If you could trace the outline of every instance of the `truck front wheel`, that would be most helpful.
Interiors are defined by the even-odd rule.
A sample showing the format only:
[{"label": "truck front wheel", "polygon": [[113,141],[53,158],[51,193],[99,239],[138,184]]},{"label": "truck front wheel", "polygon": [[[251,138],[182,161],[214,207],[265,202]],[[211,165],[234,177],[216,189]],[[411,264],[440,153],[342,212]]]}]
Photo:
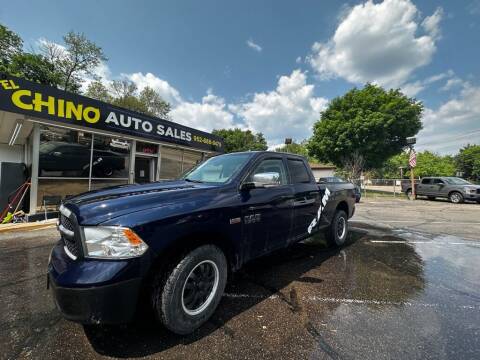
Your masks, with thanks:
[{"label": "truck front wheel", "polygon": [[197,248],[189,253],[170,271],[166,274],[159,274],[153,288],[152,297],[154,307],[158,317],[165,327],[176,334],[183,335],[189,334],[206,322],[214,312],[220,301],[224,291],[227,279],[227,261],[222,251],[214,245],[205,245]]},{"label": "truck front wheel", "polygon": [[345,242],[348,234],[348,218],[346,212],[342,210],[338,210],[335,215],[329,227],[326,232],[326,238],[329,244],[330,245],[336,247],[342,246]]}]

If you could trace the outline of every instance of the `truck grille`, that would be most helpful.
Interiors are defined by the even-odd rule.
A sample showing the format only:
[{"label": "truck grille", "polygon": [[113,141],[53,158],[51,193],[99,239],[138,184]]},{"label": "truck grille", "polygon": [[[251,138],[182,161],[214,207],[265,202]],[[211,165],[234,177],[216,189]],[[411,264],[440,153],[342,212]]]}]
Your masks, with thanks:
[{"label": "truck grille", "polygon": [[[79,238],[78,227],[75,220],[75,215],[69,211],[62,210],[62,208],[60,209],[59,226],[60,234],[65,246],[68,250],[73,256],[78,257],[82,255],[81,244],[81,239]],[[69,216],[66,216],[65,212],[69,212]]]}]

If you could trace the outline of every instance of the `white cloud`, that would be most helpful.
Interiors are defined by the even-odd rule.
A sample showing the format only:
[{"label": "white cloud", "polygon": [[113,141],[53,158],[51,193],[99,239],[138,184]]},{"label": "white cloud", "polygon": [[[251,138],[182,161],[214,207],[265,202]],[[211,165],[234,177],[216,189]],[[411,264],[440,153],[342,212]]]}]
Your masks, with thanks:
[{"label": "white cloud", "polygon": [[457,77],[453,77],[453,78],[448,79],[444,86],[439,89],[442,91],[448,91],[456,87],[460,86],[464,86],[468,83],[466,83],[461,79]]},{"label": "white cloud", "polygon": [[469,11],[470,15],[476,15],[480,14],[480,0],[474,0],[469,3],[471,4],[468,4],[467,9]]},{"label": "white cloud", "polygon": [[432,36],[432,38],[436,39],[440,38],[441,33],[440,28],[440,21],[442,20],[443,16],[443,9],[440,7],[438,7],[435,12],[431,16],[427,16],[422,22],[422,26],[426,32]]},{"label": "white cloud", "polygon": [[456,152],[458,148],[469,143],[480,143],[480,88],[467,83],[463,83],[464,87],[457,96],[449,100],[440,106],[435,110],[427,108],[424,113],[423,120],[424,128],[419,134],[419,148],[448,153]]},{"label": "white cloud", "polygon": [[302,62],[302,57],[300,56],[298,56],[295,61],[297,64],[301,64]]},{"label": "white cloud", "polygon": [[251,101],[230,107],[231,110],[236,112],[238,116],[244,120],[246,127],[256,132],[262,132],[268,141],[269,145],[283,143],[284,137],[290,137],[300,141],[310,136],[313,123],[319,119],[319,114],[325,107],[328,101],[323,98],[313,96],[314,86],[306,83],[306,74],[297,69],[292,72],[289,76],[280,76],[276,90],[268,92],[255,93]]},{"label": "white cloud", "polygon": [[171,120],[194,128],[206,131],[212,131],[213,129],[230,128],[234,126],[234,117],[232,113],[227,110],[227,107],[224,99],[215,95],[210,91],[208,91],[207,95],[203,97],[201,103],[195,102],[183,102],[174,107],[170,113]]},{"label": "white cloud", "polygon": [[250,39],[246,41],[247,46],[254,50],[258,52],[261,52],[263,49],[260,45],[256,43],[251,39]]},{"label": "white cloud", "polygon": [[412,97],[416,95],[420,92],[424,90],[427,86],[444,79],[450,77],[454,76],[453,70],[449,70],[449,71],[431,76],[425,79],[413,82],[407,83],[401,86],[401,91],[408,96]]},{"label": "white cloud", "polygon": [[439,8],[434,14],[424,20],[423,26],[425,34],[417,36],[419,25],[419,12],[415,6],[410,0],[385,0],[381,3],[375,3],[371,1],[353,7],[347,14],[343,16],[332,38],[326,43],[316,42],[312,47],[312,53],[309,57],[309,62],[321,79],[340,77],[354,83],[374,82],[387,87],[398,87],[405,83],[414,70],[429,63],[436,49],[435,42],[440,33],[439,24],[443,12]]},{"label": "white cloud", "polygon": [[148,86],[158,92],[158,93],[164,100],[168,102],[173,106],[174,106],[182,102],[182,99],[180,95],[179,91],[172,86],[166,81],[158,77],[151,73],[143,74],[141,71],[136,73],[128,74],[122,74],[122,75],[136,84],[140,91]]}]

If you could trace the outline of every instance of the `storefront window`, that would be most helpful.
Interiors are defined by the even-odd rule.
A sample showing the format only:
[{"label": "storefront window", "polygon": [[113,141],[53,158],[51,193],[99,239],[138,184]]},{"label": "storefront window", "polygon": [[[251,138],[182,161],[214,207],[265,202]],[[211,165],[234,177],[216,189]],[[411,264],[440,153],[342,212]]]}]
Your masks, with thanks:
[{"label": "storefront window", "polygon": [[183,163],[183,171],[184,173],[188,171],[202,161],[202,153],[192,151],[184,150]]},{"label": "storefront window", "polygon": [[158,145],[154,144],[141,142],[137,142],[136,145],[136,152],[139,153],[151,155],[157,155],[158,153]]},{"label": "storefront window", "polygon": [[163,146],[161,150],[161,158],[160,179],[174,179],[179,177],[182,173],[182,150]]},{"label": "storefront window", "polygon": [[37,206],[37,211],[50,210],[55,210],[59,205],[61,201],[71,196],[77,195],[81,193],[89,191],[89,183],[88,179],[70,179],[60,178],[56,179],[54,178],[44,179],[40,178],[38,181]]},{"label": "storefront window", "polygon": [[42,126],[40,134],[39,163],[39,177],[75,177],[88,178],[89,174],[91,143],[92,135],[84,132],[68,129]]},{"label": "storefront window", "polygon": [[131,144],[129,141],[108,136],[94,134],[94,146],[92,162],[92,178],[119,178],[128,179],[129,163],[129,155]]}]

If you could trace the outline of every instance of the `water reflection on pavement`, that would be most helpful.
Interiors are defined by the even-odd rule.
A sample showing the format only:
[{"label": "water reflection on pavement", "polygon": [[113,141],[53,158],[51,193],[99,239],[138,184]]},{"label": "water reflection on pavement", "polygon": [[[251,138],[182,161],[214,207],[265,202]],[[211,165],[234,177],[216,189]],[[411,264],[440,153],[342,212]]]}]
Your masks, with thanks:
[{"label": "water reflection on pavement", "polygon": [[480,351],[480,242],[448,236],[436,236],[404,230],[390,231],[367,227],[353,229],[348,244],[341,250],[326,250],[322,237],[317,237],[249,264],[231,281],[217,312],[205,326],[190,336],[180,337],[172,335],[144,317],[127,326],[86,327],[63,320],[54,308],[50,295],[45,289],[44,273],[53,235],[47,232],[37,232],[37,240],[8,240],[0,242],[0,258],[1,358],[97,358],[102,356],[168,358],[368,358],[477,358]]}]

